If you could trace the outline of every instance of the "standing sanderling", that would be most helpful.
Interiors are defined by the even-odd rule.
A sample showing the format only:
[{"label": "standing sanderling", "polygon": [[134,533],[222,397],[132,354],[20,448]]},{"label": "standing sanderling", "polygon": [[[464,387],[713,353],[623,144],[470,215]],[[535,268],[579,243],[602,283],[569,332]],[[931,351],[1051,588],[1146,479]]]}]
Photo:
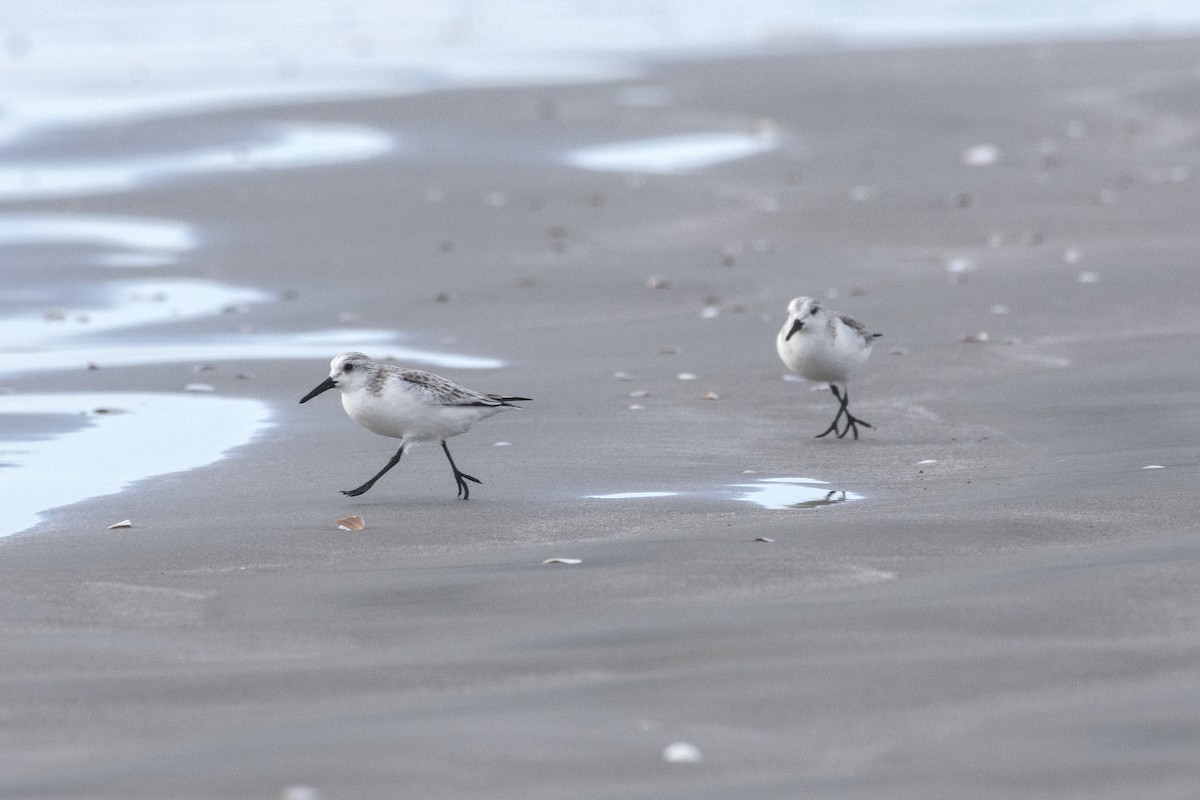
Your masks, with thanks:
[{"label": "standing sanderling", "polygon": [[[787,367],[809,380],[827,382],[841,405],[833,422],[817,439],[835,431],[840,439],[853,429],[855,439],[859,437],[858,426],[872,427],[869,423],[853,416],[848,409],[848,387],[840,393],[836,383],[846,383],[851,375],[866,362],[872,350],[873,340],[883,334],[868,332],[864,326],[848,316],[823,308],[817,300],[807,297],[798,297],[789,302],[787,319],[776,340],[777,351]],[[839,432],[837,426],[844,414],[847,420],[846,429]]]},{"label": "standing sanderling", "polygon": [[380,477],[397,464],[408,446],[416,442],[439,441],[452,467],[461,499],[468,499],[470,491],[465,481],[481,482],[457,468],[446,444],[446,439],[466,432],[478,421],[508,408],[518,408],[510,401],[523,401],[531,398],[482,394],[458,385],[442,377],[423,371],[374,362],[360,352],[347,352],[331,360],[331,375],[299,401],[303,403],[331,388],[338,388],[342,394],[342,404],[349,417],[376,434],[402,440],[400,447],[383,469],[361,486],[341,493],[350,496],[358,496],[368,491]]}]

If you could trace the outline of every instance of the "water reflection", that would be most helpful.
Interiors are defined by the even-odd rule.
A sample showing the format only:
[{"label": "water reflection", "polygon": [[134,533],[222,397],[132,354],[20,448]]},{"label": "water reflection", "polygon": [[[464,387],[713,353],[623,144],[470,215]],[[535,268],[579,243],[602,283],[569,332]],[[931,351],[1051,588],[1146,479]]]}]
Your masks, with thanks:
[{"label": "water reflection", "polygon": [[107,266],[136,267],[162,266],[173,263],[183,254],[195,249],[199,244],[199,238],[194,225],[175,220],[125,216],[58,213],[20,213],[0,215],[0,247],[62,245],[87,247],[91,252],[88,262]]},{"label": "water reflection", "polygon": [[605,144],[582,148],[568,152],[565,157],[566,163],[581,169],[665,175],[689,172],[770,151],[777,146],[776,136],[768,132],[760,133],[714,132],[663,137]]},{"label": "water reflection", "polygon": [[753,483],[731,484],[710,492],[680,491],[638,491],[585,496],[590,499],[625,500],[683,496],[687,497],[708,498],[715,497],[753,503],[767,510],[811,509],[864,498],[861,494],[833,488],[828,482],[815,479],[799,477],[761,478]]},{"label": "water reflection", "polygon": [[6,201],[79,196],[130,191],[172,180],[207,175],[237,173],[345,163],[378,157],[393,150],[397,142],[391,134],[364,126],[310,123],[263,126],[253,138],[238,142],[172,153],[86,159],[67,159],[51,161],[7,161],[0,164],[0,201]]},{"label": "water reflection", "polygon": [[[37,436],[19,435],[0,442],[0,482],[5,502],[0,507],[0,536],[7,536],[36,525],[47,510],[120,491],[144,478],[206,466],[220,459],[226,451],[251,441],[272,423],[268,405],[256,400],[187,395],[99,393],[95,394],[41,394],[0,396],[0,415],[37,415],[47,417],[47,431]],[[97,530],[108,524],[97,519]]]}]

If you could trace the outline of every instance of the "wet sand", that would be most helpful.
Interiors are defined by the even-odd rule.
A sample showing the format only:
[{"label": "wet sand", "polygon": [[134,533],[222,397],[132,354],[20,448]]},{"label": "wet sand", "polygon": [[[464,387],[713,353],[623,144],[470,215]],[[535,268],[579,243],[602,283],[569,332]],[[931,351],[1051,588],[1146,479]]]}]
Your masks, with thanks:
[{"label": "wet sand", "polygon": [[[9,207],[182,218],[223,233],[169,271],[280,292],[280,301],[193,324],[204,331],[397,328],[415,345],[505,360],[502,370],[437,370],[475,389],[536,398],[451,442],[459,467],[483,480],[464,504],[437,448],[419,448],[363,498],[338,495],[376,472],[394,448],[348,421],[333,396],[297,403],[328,371],[325,360],[222,362],[201,377],[222,395],[270,401],[279,424],[222,462],[59,510],[30,532],[0,540],[0,795],[15,798],[277,797],[312,786],[322,798],[1186,797],[1200,781],[1200,540],[1196,533],[1200,358],[1197,42],[1145,42],[771,56],[665,65],[640,82],[667,89],[631,96],[614,84],[485,90],[208,115],[189,124],[236,125],[252,119],[362,124],[398,133],[409,146],[385,160],[171,183],[126,194]],[[852,392],[854,411],[876,426],[859,441],[813,440],[835,411],[831,395],[785,379],[772,342],[791,296],[837,292],[827,303],[885,334]],[[772,152],[686,174],[641,177],[573,169],[559,163],[567,149],[656,136],[761,129],[766,119],[780,142]],[[175,391],[196,378],[188,364],[37,374],[4,381],[15,392]],[[732,498],[729,486],[788,476],[818,479],[865,498],[814,509],[771,510]],[[147,146],[188,136],[188,124],[147,121],[121,131]],[[697,764],[664,764],[664,747],[690,741],[704,756]],[[978,144],[998,148],[996,164],[966,166],[962,154]],[[675,496],[619,500],[587,496],[655,490]],[[363,514],[365,532],[336,531],[334,519]],[[581,558],[579,566],[542,566],[551,557]]]}]

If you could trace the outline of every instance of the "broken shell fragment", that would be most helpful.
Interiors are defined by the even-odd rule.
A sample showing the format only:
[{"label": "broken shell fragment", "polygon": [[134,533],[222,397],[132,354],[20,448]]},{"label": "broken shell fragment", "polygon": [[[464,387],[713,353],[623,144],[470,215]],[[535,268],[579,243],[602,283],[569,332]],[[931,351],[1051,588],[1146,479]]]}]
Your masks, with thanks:
[{"label": "broken shell fragment", "polygon": [[544,565],[558,564],[569,565],[577,565],[582,563],[582,559],[573,558],[554,557],[545,559],[542,563]]},{"label": "broken shell fragment", "polygon": [[339,530],[354,531],[362,531],[365,527],[365,523],[362,515],[353,515],[348,517],[336,520],[337,525]]},{"label": "broken shell fragment", "polygon": [[107,529],[131,528],[132,524],[131,520],[127,519],[108,526],[107,525]]},{"label": "broken shell fragment", "polygon": [[662,752],[662,757],[665,762],[670,763],[699,763],[702,759],[702,754],[699,748],[692,743],[679,741],[668,745]]}]

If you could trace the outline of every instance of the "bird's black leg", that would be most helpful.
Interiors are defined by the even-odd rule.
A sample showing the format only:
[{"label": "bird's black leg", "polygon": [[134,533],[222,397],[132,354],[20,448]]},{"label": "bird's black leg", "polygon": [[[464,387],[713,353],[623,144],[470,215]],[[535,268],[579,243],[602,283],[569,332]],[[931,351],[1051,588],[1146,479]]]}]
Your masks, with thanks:
[{"label": "bird's black leg", "polygon": [[481,482],[476,478],[460,471],[457,467],[449,451],[445,440],[442,440],[441,444],[444,451],[454,472],[455,478],[459,491],[459,496],[465,500],[469,499],[469,489],[465,481],[468,480],[480,484]]},{"label": "bird's black leg", "polygon": [[842,408],[845,412],[847,422],[846,429],[838,434],[838,438],[843,438],[852,428],[856,441],[859,437],[858,424],[868,428],[874,427],[864,420],[855,417],[849,412],[848,405],[848,386],[842,397]]},{"label": "bird's black leg", "polygon": [[[847,407],[848,399],[848,393],[845,399],[838,389],[836,385],[831,383],[830,388],[834,395],[839,401],[840,404],[838,412],[830,426],[824,431],[814,438],[821,438],[833,432],[836,432],[838,424],[844,414],[849,415]],[[844,432],[839,434],[839,438],[844,435]]]},{"label": "bird's black leg", "polygon": [[402,445],[395,454],[383,468],[373,477],[361,486],[351,490],[343,490],[342,494],[353,497],[360,495],[368,491],[375,483],[380,478],[399,462],[404,451],[404,445]]}]

